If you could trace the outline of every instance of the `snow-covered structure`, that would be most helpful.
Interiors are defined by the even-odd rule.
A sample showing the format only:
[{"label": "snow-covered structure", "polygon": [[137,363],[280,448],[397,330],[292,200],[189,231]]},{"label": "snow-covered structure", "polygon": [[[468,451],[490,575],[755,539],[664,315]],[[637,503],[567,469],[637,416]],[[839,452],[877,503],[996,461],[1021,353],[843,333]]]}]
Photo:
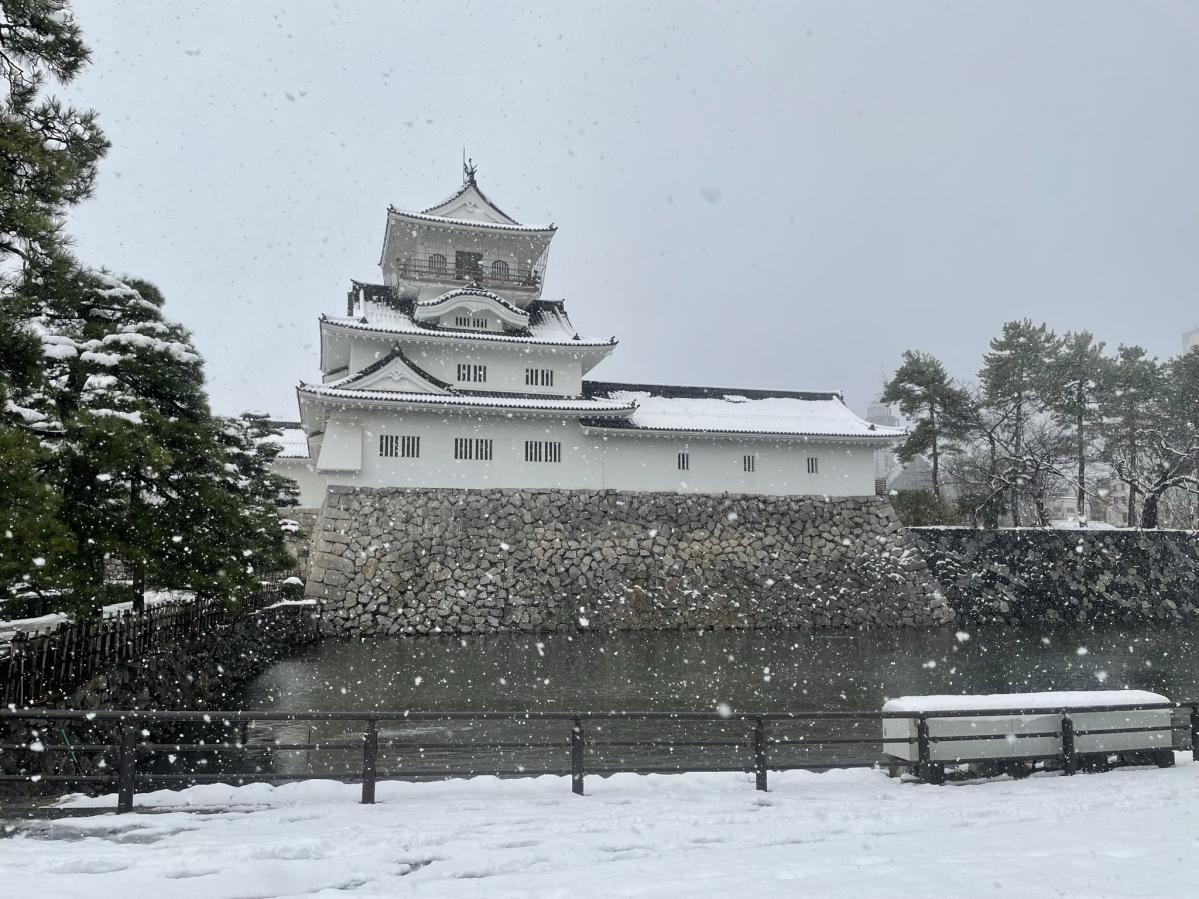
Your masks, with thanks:
[{"label": "snow-covered structure", "polygon": [[448,200],[419,212],[388,209],[381,259],[382,284],[351,283],[344,314],[320,318],[322,383],[302,383],[297,390],[306,455],[291,434],[279,465],[303,472],[301,505],[318,505],[325,485],[421,488],[547,488],[854,496],[874,493],[875,449],[893,444],[903,431],[866,422],[847,408],[838,392],[786,391],[617,383],[586,378],[617,347],[617,339],[582,336],[570,320],[564,302],[541,296],[547,257],[556,226],[524,226],[504,212],[479,189],[473,166],[466,166],[463,185]]}]

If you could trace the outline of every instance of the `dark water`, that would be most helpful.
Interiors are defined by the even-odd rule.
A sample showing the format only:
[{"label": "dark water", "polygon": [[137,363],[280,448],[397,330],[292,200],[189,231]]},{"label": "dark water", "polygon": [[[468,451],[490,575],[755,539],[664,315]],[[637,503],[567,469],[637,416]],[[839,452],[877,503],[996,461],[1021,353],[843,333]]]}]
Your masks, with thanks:
[{"label": "dark water", "polygon": [[[296,711],[380,710],[471,711],[713,711],[723,704],[735,711],[876,710],[887,698],[906,694],[1018,692],[1063,689],[1150,689],[1177,700],[1199,697],[1199,632],[1187,629],[1092,632],[985,630],[964,633],[951,630],[816,634],[792,631],[589,633],[578,635],[505,635],[324,642],[275,665],[256,680],[241,696],[242,708]],[[520,763],[532,769],[561,769],[566,763],[567,722],[402,722],[382,726],[385,771],[499,768]],[[589,763],[668,765],[684,756],[690,764],[746,759],[747,724],[733,720],[695,726],[639,722],[589,726]],[[361,724],[253,725],[247,737],[252,744],[317,743],[319,750],[268,753],[273,770],[301,772],[308,766],[355,771],[361,748]],[[879,746],[810,747],[821,737],[874,737],[878,723],[772,724],[772,734],[796,760],[815,764],[876,759]],[[473,751],[469,762],[434,745],[440,743],[491,743],[547,743],[546,747]],[[652,749],[621,747],[620,742],[659,739],[663,745]]]}]

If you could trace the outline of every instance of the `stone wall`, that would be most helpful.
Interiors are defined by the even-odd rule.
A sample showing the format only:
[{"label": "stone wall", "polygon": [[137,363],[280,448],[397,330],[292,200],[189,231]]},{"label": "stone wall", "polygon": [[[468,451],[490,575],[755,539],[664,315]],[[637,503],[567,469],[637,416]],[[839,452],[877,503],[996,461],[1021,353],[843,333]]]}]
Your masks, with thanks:
[{"label": "stone wall", "polygon": [[1132,622],[1168,623],[1199,620],[1199,533],[1178,531],[1012,529],[986,532],[964,528],[912,528],[908,532],[939,581],[948,600],[963,620],[985,623],[1018,624]]},{"label": "stone wall", "polygon": [[954,617],[885,501],[876,497],[839,498],[540,490],[481,491],[330,487],[316,529],[306,595],[320,600],[326,630],[346,635],[542,631],[591,627],[618,629],[929,626],[950,622]]}]

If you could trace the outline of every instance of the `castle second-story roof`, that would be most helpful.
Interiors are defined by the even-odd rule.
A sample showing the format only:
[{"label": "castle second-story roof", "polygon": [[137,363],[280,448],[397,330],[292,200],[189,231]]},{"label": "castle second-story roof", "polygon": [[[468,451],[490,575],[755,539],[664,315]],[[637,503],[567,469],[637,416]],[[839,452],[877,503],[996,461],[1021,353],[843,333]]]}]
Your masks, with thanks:
[{"label": "castle second-story roof", "polygon": [[862,419],[847,407],[838,392],[778,391],[752,389],[655,385],[584,381],[584,394],[590,397],[636,403],[636,409],[629,418],[621,421],[583,420],[585,426],[635,431],[692,433],[877,440],[891,443],[905,435],[901,429],[874,425]]},{"label": "castle second-story roof", "polygon": [[[353,282],[347,298],[347,315],[321,318],[324,325],[357,332],[456,340],[540,345],[579,348],[610,348],[616,344],[616,339],[589,339],[580,336],[567,316],[564,301],[535,300],[519,313],[529,316],[525,327],[502,332],[484,332],[440,327],[435,321],[418,321],[415,315],[417,302],[402,297],[389,286]],[[449,296],[472,290],[466,287],[421,304],[426,307],[438,304]],[[480,295],[495,296],[485,291],[479,291]],[[510,305],[499,297],[495,297],[499,302]]]},{"label": "castle second-story roof", "polygon": [[306,435],[300,422],[285,421],[271,421],[270,425],[279,429],[280,433],[266,436],[262,441],[278,445],[280,450],[276,457],[280,459],[307,459],[309,455],[309,449]]}]

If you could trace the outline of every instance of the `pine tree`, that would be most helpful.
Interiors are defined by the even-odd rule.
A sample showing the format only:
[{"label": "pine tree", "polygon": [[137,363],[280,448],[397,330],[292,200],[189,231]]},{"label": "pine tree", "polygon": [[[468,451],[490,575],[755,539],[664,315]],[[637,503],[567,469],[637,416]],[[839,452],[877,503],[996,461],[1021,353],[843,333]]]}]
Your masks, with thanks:
[{"label": "pine tree", "polygon": [[0,493],[0,597],[29,592],[45,595],[57,589],[72,543],[57,518],[59,504],[56,492],[40,478],[47,456],[41,436],[47,420],[37,408],[42,388],[42,343],[28,326],[35,303],[25,287],[40,280],[41,272],[65,256],[61,221],[64,210],[91,194],[96,164],[108,148],[91,112],[76,110],[42,94],[49,78],[67,84],[88,62],[88,53],[66,4],[57,0],[0,0],[0,198],[0,378],[0,482],[6,486]]},{"label": "pine tree", "polygon": [[1121,345],[1110,367],[1108,385],[1101,398],[1101,412],[1103,423],[1103,455],[1119,478],[1129,486],[1126,521],[1130,526],[1138,522],[1142,467],[1146,460],[1146,442],[1153,427],[1163,386],[1163,367],[1141,347]]},{"label": "pine tree", "polygon": [[1077,475],[1076,488],[1076,514],[1081,521],[1085,516],[1087,489],[1087,462],[1092,443],[1091,428],[1101,420],[1100,403],[1110,377],[1110,366],[1103,354],[1103,342],[1096,343],[1092,334],[1082,331],[1066,333],[1044,371],[1039,392],[1044,398],[1048,408],[1072,431]]},{"label": "pine tree", "polygon": [[1001,337],[992,340],[979,375],[985,402],[996,414],[1007,422],[1009,430],[1010,463],[1015,469],[1009,477],[1011,485],[1009,504],[1015,525],[1020,525],[1020,501],[1022,492],[1028,487],[1032,469],[1043,470],[1045,460],[1028,458],[1026,445],[1029,426],[1033,418],[1045,405],[1037,390],[1043,383],[1043,374],[1056,355],[1060,342],[1056,336],[1046,325],[1034,326],[1030,320],[1005,323]]},{"label": "pine tree", "polygon": [[905,351],[900,365],[890,382],[886,385],[881,400],[885,403],[897,403],[905,416],[916,421],[916,426],[897,452],[901,460],[908,461],[918,454],[928,453],[931,461],[933,496],[939,500],[941,496],[940,473],[940,460],[946,437],[953,433],[956,421],[966,401],[965,393],[951,382],[941,362],[931,355],[917,351]]},{"label": "pine tree", "polygon": [[1142,474],[1137,479],[1144,496],[1140,525],[1145,528],[1157,528],[1159,521],[1159,507],[1163,497],[1169,490],[1180,489],[1192,495],[1199,493],[1199,349],[1194,349],[1169,361],[1165,367],[1162,387],[1155,405],[1156,416],[1144,433],[1143,441],[1148,459],[1141,467]]}]

